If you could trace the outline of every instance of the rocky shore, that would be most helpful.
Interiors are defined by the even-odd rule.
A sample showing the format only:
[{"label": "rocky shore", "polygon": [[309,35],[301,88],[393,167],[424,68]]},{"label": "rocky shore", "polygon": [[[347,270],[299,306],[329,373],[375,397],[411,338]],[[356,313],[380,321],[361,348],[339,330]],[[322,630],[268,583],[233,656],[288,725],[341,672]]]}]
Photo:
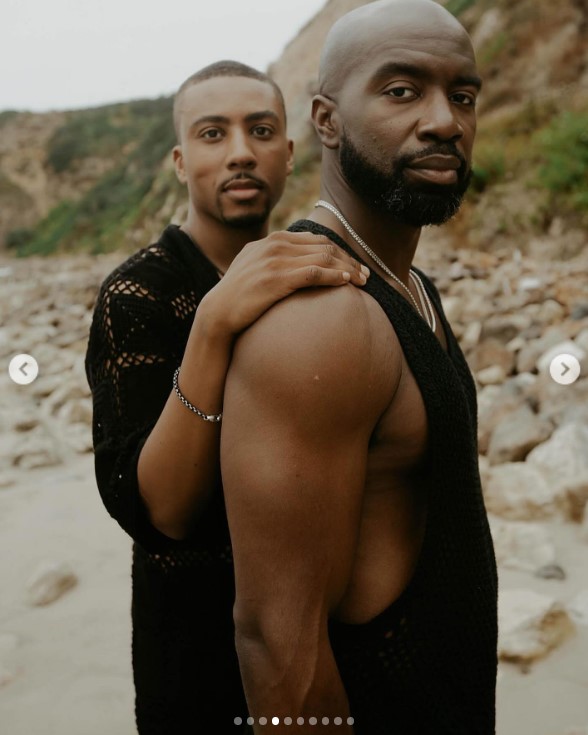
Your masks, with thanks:
[{"label": "rocky shore", "polygon": [[[432,230],[425,235],[417,263],[432,276],[478,384],[480,465],[500,571],[500,667],[498,701],[498,735],[588,735],[588,511],[588,252],[567,260],[532,258],[516,249],[491,253],[449,250]],[[54,730],[37,714],[38,729],[32,729],[30,708],[52,703],[38,688],[39,668],[49,663],[34,656],[36,644],[43,651],[52,626],[61,633],[57,678],[75,670],[77,649],[74,597],[87,605],[92,586],[92,560],[102,559],[113,579],[104,578],[99,606],[105,612],[103,636],[127,643],[110,652],[121,665],[112,674],[121,694],[114,705],[124,709],[125,732],[132,733],[127,607],[128,595],[129,544],[99,504],[92,486],[91,445],[91,402],[83,362],[93,303],[100,281],[124,256],[112,254],[96,257],[81,255],[43,259],[0,259],[0,385],[0,518],[7,519],[1,535],[11,543],[2,555],[0,577],[5,580],[0,598],[0,717],[12,733],[76,735],[123,731],[103,721],[67,729],[67,719]],[[53,538],[78,521],[72,508],[70,518],[50,512],[52,493],[58,509],[78,504],[82,524],[103,524],[86,547],[83,534],[74,533],[73,546]],[[27,387],[13,384],[6,371],[11,357],[19,352],[33,355],[39,364],[39,377]],[[564,353],[578,358],[581,376],[571,385],[560,385],[549,375],[552,358]],[[89,675],[86,684],[90,696],[99,684]],[[7,527],[11,519],[24,528]],[[98,701],[88,695],[88,708]],[[29,629],[20,624],[29,615]]]}]

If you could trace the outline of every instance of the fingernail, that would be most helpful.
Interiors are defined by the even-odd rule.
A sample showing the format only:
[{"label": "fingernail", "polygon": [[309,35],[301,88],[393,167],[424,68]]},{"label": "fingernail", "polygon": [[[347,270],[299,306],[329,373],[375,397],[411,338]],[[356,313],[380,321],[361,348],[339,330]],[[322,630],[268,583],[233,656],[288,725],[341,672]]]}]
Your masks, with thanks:
[{"label": "fingernail", "polygon": [[370,270],[365,265],[361,265],[361,270],[362,272],[366,277],[370,275]]},{"label": "fingernail", "polygon": [[360,273],[359,276],[360,281],[363,285],[364,284],[367,282],[367,276],[362,273]]}]

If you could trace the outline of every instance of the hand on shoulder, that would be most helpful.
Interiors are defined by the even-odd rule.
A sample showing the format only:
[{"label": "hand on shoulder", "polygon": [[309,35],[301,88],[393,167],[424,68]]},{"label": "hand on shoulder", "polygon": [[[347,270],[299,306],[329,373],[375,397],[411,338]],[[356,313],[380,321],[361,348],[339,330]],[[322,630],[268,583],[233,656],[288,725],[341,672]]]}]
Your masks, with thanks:
[{"label": "hand on shoulder", "polygon": [[320,286],[365,285],[369,271],[345,251],[325,237],[306,232],[278,231],[261,240],[249,243],[236,257],[219,284],[207,294],[200,307],[201,317],[205,317],[213,330],[235,336],[248,327],[277,302],[301,289]]}]

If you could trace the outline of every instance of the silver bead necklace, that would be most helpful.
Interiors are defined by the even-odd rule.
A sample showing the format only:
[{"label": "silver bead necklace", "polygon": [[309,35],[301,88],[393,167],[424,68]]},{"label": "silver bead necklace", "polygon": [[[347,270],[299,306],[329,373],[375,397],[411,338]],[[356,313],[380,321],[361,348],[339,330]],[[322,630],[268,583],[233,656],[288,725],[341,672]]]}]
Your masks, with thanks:
[{"label": "silver bead necklace", "polygon": [[427,323],[433,332],[435,332],[436,326],[436,316],[428,295],[420,278],[416,272],[411,268],[409,274],[415,286],[422,307],[422,311],[419,307],[411,291],[386,265],[379,257],[354,230],[339,210],[329,203],[323,200],[316,201],[315,207],[321,207],[326,209],[332,213],[337,218],[352,237],[382,270],[400,286],[401,286],[408,295],[417,312]]}]

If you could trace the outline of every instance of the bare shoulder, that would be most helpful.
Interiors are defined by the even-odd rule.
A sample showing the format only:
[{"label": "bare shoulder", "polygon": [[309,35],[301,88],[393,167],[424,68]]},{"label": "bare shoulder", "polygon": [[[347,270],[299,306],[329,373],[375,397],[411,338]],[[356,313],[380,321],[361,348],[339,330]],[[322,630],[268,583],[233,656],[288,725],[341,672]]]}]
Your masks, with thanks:
[{"label": "bare shoulder", "polygon": [[266,392],[273,385],[277,391],[281,385],[289,386],[289,392],[296,391],[298,401],[308,394],[312,397],[317,388],[328,388],[328,398],[335,401],[345,394],[347,403],[353,403],[353,393],[362,389],[357,401],[372,397],[377,411],[382,410],[392,398],[399,379],[402,363],[400,347],[395,333],[389,321],[377,303],[365,292],[352,286],[329,289],[301,290],[273,306],[239,338],[235,346],[231,371],[237,370]]}]

